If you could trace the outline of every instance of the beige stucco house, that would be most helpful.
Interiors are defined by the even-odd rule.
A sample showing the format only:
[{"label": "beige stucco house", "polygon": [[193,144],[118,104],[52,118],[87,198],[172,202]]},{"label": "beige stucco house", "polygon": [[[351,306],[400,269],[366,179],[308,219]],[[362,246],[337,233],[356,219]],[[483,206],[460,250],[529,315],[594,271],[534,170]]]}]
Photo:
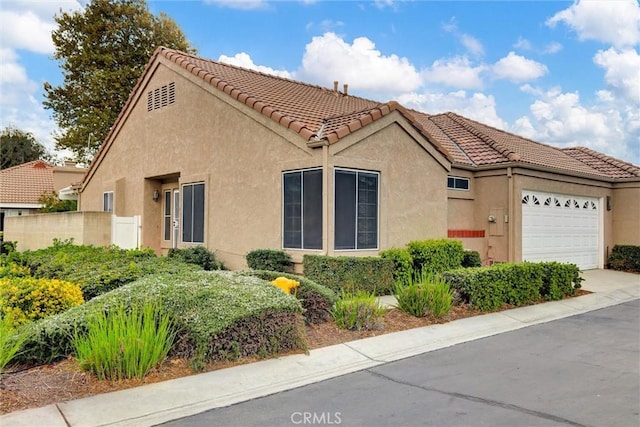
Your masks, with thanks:
[{"label": "beige stucco house", "polygon": [[142,246],[164,252],[170,248],[204,244],[231,268],[244,268],[246,252],[259,248],[283,248],[299,263],[305,253],[336,255],[374,255],[387,248],[404,246],[409,240],[448,237],[462,240],[466,248],[478,250],[485,262],[551,259],[574,262],[584,268],[602,267],[608,250],[616,243],[640,244],[640,167],[583,148],[559,149],[516,136],[451,113],[430,115],[407,109],[395,102],[381,103],[349,95],[346,88],[324,88],[227,65],[161,47],[154,54],[89,169],[81,188],[80,209],[84,211],[107,210],[117,216],[140,217]]}]

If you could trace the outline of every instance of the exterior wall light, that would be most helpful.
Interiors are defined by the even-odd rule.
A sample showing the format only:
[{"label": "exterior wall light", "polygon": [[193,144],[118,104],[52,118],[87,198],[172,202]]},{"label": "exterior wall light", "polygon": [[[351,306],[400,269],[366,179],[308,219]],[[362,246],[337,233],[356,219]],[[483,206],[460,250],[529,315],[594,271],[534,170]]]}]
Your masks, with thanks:
[{"label": "exterior wall light", "polygon": [[159,199],[160,195],[158,190],[154,190],[153,193],[152,197],[154,202],[157,202]]}]

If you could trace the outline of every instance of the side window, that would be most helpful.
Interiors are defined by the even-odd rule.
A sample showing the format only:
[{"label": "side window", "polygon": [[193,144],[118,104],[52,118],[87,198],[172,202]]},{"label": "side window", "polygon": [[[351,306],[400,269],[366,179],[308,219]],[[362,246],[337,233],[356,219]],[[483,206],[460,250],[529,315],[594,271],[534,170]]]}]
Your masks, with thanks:
[{"label": "side window", "polygon": [[104,192],[103,195],[103,211],[106,212],[112,212],[114,211],[113,206],[114,208],[114,193],[112,192]]},{"label": "side window", "polygon": [[344,250],[376,249],[378,245],[378,209],[379,173],[360,171],[335,169],[335,250]]},{"label": "side window", "polygon": [[196,183],[183,185],[182,190],[182,242],[189,243],[204,243],[204,239],[205,187],[204,183]]},{"label": "side window", "polygon": [[459,190],[469,190],[469,178],[457,177],[449,176],[447,179],[447,187],[448,189]]},{"label": "side window", "polygon": [[311,169],[283,173],[283,247],[289,249],[322,249],[322,169]]}]

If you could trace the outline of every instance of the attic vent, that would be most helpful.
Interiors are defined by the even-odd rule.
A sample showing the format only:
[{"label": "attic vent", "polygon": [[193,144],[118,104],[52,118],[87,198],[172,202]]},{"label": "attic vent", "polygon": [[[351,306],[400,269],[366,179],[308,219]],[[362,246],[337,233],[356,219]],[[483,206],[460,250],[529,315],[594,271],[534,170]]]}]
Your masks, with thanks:
[{"label": "attic vent", "polygon": [[147,110],[148,112],[165,107],[171,104],[175,103],[175,82],[172,82],[167,85],[165,85],[148,92],[147,95]]}]

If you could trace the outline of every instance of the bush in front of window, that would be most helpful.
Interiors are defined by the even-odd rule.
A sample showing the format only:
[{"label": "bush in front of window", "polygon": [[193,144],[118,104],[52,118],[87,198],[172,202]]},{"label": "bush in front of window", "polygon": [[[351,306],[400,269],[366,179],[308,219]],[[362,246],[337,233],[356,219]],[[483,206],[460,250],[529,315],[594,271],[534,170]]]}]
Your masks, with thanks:
[{"label": "bush in front of window", "polygon": [[615,245],[612,250],[611,254],[609,256],[607,263],[608,268],[616,270],[632,272],[640,272],[640,246],[630,245]]},{"label": "bush in front of window", "polygon": [[380,256],[383,258],[392,260],[394,264],[394,270],[393,275],[396,283],[401,284],[405,284],[412,280],[414,274],[413,265],[413,258],[407,249],[393,248],[380,252]]},{"label": "bush in front of window", "polygon": [[168,258],[174,258],[181,262],[198,265],[204,270],[208,271],[225,269],[222,263],[217,261],[214,253],[210,251],[204,246],[194,246],[196,247],[180,248],[171,248],[168,252]]},{"label": "bush in front of window", "polygon": [[303,262],[304,276],[330,289],[339,294],[344,291],[353,292],[361,290],[378,295],[388,295],[393,292],[394,280],[394,262],[390,259],[378,257],[352,257],[342,256],[336,257],[307,254],[303,256]]},{"label": "bush in front of window", "polygon": [[445,239],[428,239],[430,240],[412,241],[406,245],[413,259],[413,265],[414,271],[420,272],[424,270],[433,273],[441,273],[445,271],[461,267],[464,256],[464,249],[460,241]]},{"label": "bush in front of window", "polygon": [[246,256],[248,267],[255,270],[262,270],[280,272],[289,272],[291,268],[292,264],[291,256],[287,253],[281,250],[265,249],[257,249],[248,253]]}]

